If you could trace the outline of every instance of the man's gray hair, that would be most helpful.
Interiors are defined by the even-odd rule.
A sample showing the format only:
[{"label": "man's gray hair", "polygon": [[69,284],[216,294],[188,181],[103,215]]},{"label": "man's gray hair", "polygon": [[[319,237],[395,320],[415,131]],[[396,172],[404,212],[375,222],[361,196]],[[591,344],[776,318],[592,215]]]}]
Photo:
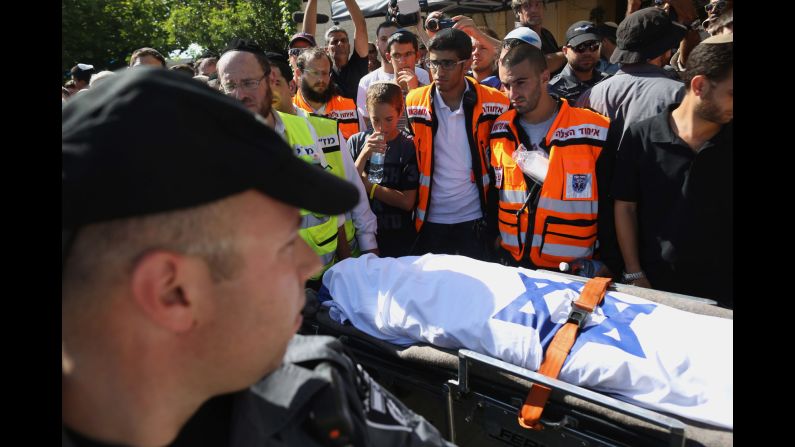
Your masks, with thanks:
[{"label": "man's gray hair", "polygon": [[349,37],[347,32],[344,28],[335,25],[330,28],[326,31],[325,35],[326,45],[330,41],[330,37],[331,33],[340,32],[344,33],[349,39]]}]

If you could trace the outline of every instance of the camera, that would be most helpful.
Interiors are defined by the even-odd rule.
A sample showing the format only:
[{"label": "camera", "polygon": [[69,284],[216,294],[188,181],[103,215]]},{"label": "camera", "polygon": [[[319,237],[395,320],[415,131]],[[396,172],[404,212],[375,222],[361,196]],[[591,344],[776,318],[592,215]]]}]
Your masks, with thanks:
[{"label": "camera", "polygon": [[419,2],[416,0],[411,1],[401,0],[389,0],[388,9],[386,15],[386,20],[397,24],[401,27],[407,27],[416,25],[419,22],[420,16],[419,10],[423,3],[424,3],[427,8],[427,1]]},{"label": "camera", "polygon": [[439,19],[435,18],[427,19],[426,25],[426,29],[433,32],[437,32],[442,29],[448,28],[452,28],[455,23],[452,19],[446,18]]}]

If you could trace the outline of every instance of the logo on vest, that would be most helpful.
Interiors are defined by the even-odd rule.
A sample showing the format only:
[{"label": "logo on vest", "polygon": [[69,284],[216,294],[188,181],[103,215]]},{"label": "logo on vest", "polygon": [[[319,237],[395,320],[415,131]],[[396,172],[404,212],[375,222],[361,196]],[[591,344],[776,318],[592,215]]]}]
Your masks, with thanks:
[{"label": "logo on vest", "polygon": [[494,134],[502,132],[508,132],[509,130],[509,122],[507,121],[495,121],[492,127],[491,133]]},{"label": "logo on vest", "polygon": [[506,111],[507,111],[508,107],[507,105],[500,103],[483,103],[482,109],[484,114],[496,115],[500,115]]},{"label": "logo on vest", "polygon": [[339,120],[357,119],[356,115],[355,110],[335,110],[330,113],[329,117]]},{"label": "logo on vest", "polygon": [[409,118],[421,118],[430,121],[431,117],[429,110],[425,107],[421,106],[407,106],[407,113]]},{"label": "logo on vest", "polygon": [[605,141],[607,136],[607,128],[591,124],[584,124],[582,125],[556,129],[552,140],[565,141],[570,139],[587,138],[601,141]]},{"label": "logo on vest", "polygon": [[593,197],[592,192],[592,174],[574,174],[566,173],[566,199],[590,199]]},{"label": "logo on vest", "polygon": [[336,146],[338,145],[338,139],[336,135],[332,136],[330,136],[318,137],[318,144],[319,142],[322,148],[326,148]]}]

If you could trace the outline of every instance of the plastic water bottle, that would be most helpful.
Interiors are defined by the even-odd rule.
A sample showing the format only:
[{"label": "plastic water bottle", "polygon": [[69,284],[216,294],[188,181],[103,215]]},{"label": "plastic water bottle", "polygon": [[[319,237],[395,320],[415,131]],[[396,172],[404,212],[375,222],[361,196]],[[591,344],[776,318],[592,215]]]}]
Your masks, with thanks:
[{"label": "plastic water bottle", "polygon": [[564,262],[560,262],[559,269],[563,272],[569,272],[576,275],[588,278],[593,278],[598,271],[603,267],[603,263],[597,260],[580,258],[572,261],[571,264]]},{"label": "plastic water bottle", "polygon": [[368,175],[368,182],[375,184],[380,184],[383,180],[384,154],[379,152],[373,152],[370,158],[370,161]]}]

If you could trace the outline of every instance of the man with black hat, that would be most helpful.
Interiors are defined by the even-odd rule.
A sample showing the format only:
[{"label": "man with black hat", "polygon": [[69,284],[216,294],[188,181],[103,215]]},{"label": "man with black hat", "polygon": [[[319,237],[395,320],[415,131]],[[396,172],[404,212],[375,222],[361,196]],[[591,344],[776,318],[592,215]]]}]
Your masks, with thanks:
[{"label": "man with black hat", "polygon": [[[233,100],[201,84],[184,81],[182,75],[167,70],[144,68],[117,75],[65,105],[62,116],[62,446],[165,445],[175,440],[186,422],[193,418],[180,435],[176,445],[265,445],[276,438],[289,445],[328,445],[330,435],[322,421],[334,422],[335,438],[362,445],[395,445],[398,440],[444,444],[437,431],[362,373],[330,337],[292,337],[301,322],[305,281],[320,265],[317,257],[298,236],[300,207],[327,214],[343,213],[357,202],[355,187],[296,158],[275,132]],[[395,411],[388,421],[364,408],[361,393],[379,393]],[[367,423],[372,416],[379,417],[380,427]]]},{"label": "man with black hat", "polygon": [[[684,87],[681,81],[672,78],[667,71],[662,68],[670,59],[672,51],[686,35],[689,26],[694,26],[692,18],[679,13],[678,19],[684,22],[672,21],[669,13],[661,8],[651,7],[636,11],[625,18],[619,25],[617,32],[617,47],[611,58],[611,62],[620,64],[620,69],[616,74],[593,87],[588,93],[581,96],[577,105],[581,107],[588,107],[611,118],[611,127],[615,126],[619,136],[632,123],[658,114],[670,104],[681,101],[684,93]],[[688,11],[695,13],[691,4]]]},{"label": "man with black hat", "polygon": [[571,25],[566,32],[567,44],[562,48],[568,62],[561,72],[549,81],[549,93],[559,98],[564,98],[573,105],[581,94],[609,76],[605,73],[599,72],[595,67],[599,57],[601,37],[593,23],[586,21],[578,21]]}]

